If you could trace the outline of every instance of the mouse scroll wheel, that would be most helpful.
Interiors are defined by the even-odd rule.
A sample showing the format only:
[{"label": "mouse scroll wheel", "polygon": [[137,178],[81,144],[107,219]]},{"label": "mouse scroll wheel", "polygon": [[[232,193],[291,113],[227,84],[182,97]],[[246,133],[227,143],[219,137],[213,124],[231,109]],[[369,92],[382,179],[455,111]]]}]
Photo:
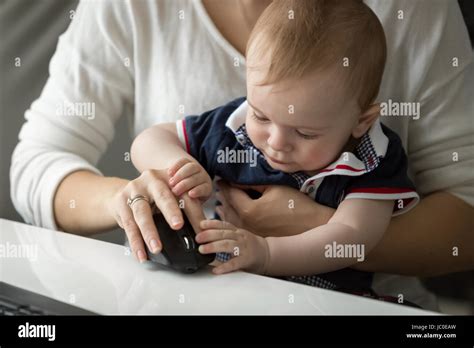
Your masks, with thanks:
[{"label": "mouse scroll wheel", "polygon": [[189,238],[185,236],[183,237],[185,244],[187,250],[191,249],[191,243],[189,239],[187,239]]}]

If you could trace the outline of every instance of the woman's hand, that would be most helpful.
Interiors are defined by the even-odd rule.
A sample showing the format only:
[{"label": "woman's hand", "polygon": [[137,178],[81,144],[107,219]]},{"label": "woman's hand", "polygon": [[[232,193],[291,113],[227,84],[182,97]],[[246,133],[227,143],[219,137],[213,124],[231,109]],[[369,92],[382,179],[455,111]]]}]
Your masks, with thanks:
[{"label": "woman's hand", "polygon": [[[263,186],[249,186],[235,185],[231,186],[219,180],[218,185],[220,190],[216,197],[223,205],[217,207],[216,211],[220,218],[244,229],[249,230],[263,237],[272,236],[278,237],[298,234],[326,223],[334,213],[334,209],[318,204],[308,196],[295,189],[281,185]],[[262,193],[261,197],[255,200],[251,199],[242,189],[250,188]]]},{"label": "woman's hand", "polygon": [[238,228],[228,222],[217,220],[202,220],[200,226],[203,231],[196,236],[196,241],[201,244],[198,249],[202,254],[217,253],[221,252],[233,254],[232,259],[213,268],[213,273],[218,274],[226,273],[241,269],[258,274],[265,274],[270,259],[269,248],[266,239],[246,230]]},{"label": "woman's hand", "polygon": [[[107,204],[109,212],[114,218],[119,226],[124,229],[130,244],[131,249],[136,258],[141,262],[147,259],[144,241],[151,252],[156,253],[161,252],[162,246],[157,229],[153,220],[153,215],[154,209],[158,209],[164,216],[169,225],[176,230],[180,229],[184,222],[180,208],[178,205],[177,198],[169,188],[168,183],[169,178],[166,170],[145,170],[139,177],[129,182],[118,190],[109,200]],[[184,194],[179,198],[183,199],[184,209],[191,223],[197,232],[200,233],[199,223],[204,217],[200,202]],[[138,200],[129,207],[127,203],[128,198],[136,197],[138,195],[142,195],[148,198],[150,202],[143,200]]]},{"label": "woman's hand", "polygon": [[187,192],[191,198],[197,198],[203,202],[204,202],[210,198],[213,189],[212,184],[212,180],[206,171],[197,161],[193,161],[187,158],[182,158],[172,165],[168,170],[169,180],[169,184],[172,189],[172,191],[177,197]]}]

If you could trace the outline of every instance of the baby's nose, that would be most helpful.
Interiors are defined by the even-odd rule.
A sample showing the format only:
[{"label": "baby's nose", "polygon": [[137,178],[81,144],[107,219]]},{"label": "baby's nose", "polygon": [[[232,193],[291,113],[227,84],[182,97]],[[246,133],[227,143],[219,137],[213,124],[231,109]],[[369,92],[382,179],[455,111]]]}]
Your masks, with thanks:
[{"label": "baby's nose", "polygon": [[274,133],[270,135],[271,136],[267,139],[267,143],[271,149],[275,152],[288,152],[292,150],[292,147],[288,140],[284,134],[278,133],[276,134]]}]

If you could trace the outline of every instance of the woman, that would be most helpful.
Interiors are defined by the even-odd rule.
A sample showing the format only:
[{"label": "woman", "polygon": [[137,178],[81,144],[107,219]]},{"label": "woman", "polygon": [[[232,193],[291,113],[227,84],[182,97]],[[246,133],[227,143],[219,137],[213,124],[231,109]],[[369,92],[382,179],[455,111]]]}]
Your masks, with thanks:
[{"label": "woman", "polygon": [[[42,94],[25,114],[27,120],[20,133],[20,141],[13,155],[11,168],[12,198],[16,208],[27,222],[40,226],[86,235],[109,230],[118,225],[124,228],[135,256],[140,260],[145,260],[144,240],[152,250],[151,240],[160,241],[151,218],[151,208],[144,198],[154,202],[170,223],[183,224],[175,196],[168,190],[166,170],[146,170],[137,179],[130,181],[116,177],[103,177],[95,167],[114,134],[114,124],[124,110],[132,111],[134,136],[154,123],[172,121],[191,113],[196,115],[245,93],[245,46],[250,30],[270,0],[213,0],[189,1],[163,0],[159,1],[85,1],[81,3],[68,31],[62,35],[50,66],[51,75]],[[472,166],[472,116],[473,102],[466,92],[472,89],[472,52],[456,1],[434,3],[426,1],[408,2],[366,1],[384,25],[388,46],[387,67],[378,100],[412,101],[421,103],[421,117],[417,120],[406,117],[382,117],[382,121],[398,133],[407,149],[411,174],[423,199],[411,212],[393,219],[384,239],[358,268],[362,270],[421,276],[450,273],[474,268],[472,222],[474,198]],[[254,202],[241,191],[224,185],[222,189],[223,210],[219,213],[232,223],[264,234],[280,235],[299,232],[327,222],[333,211],[288,188],[276,186],[266,188],[262,197]],[[381,292],[390,293],[392,281],[405,288],[402,296],[429,308],[413,278],[385,278],[379,281]],[[279,207],[272,202],[293,199],[297,208],[289,212],[287,206]],[[198,206],[186,196],[186,213],[195,216]]]}]

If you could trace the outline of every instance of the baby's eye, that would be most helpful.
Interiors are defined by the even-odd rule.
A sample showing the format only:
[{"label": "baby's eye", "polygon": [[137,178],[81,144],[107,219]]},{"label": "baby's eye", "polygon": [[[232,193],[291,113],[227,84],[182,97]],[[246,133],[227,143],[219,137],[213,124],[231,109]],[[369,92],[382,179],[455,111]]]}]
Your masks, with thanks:
[{"label": "baby's eye", "polygon": [[270,121],[267,118],[261,117],[257,115],[253,112],[252,111],[251,115],[256,121],[261,122],[265,122]]},{"label": "baby's eye", "polygon": [[318,135],[310,134],[305,134],[297,130],[296,129],[296,133],[301,137],[305,139],[314,139],[318,137]]}]

